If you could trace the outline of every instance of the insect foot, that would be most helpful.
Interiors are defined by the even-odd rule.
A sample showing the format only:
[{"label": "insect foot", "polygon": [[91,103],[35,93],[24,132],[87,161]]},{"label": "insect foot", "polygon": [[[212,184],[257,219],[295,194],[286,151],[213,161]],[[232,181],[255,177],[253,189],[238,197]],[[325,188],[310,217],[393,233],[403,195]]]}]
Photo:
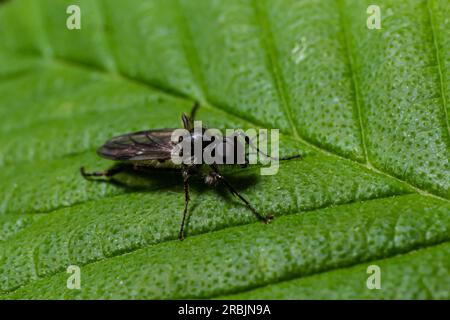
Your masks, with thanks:
[{"label": "insect foot", "polygon": [[111,168],[105,171],[101,172],[89,172],[91,173],[86,172],[84,167],[82,167],[80,168],[80,172],[83,177],[87,179],[89,179],[92,177],[108,177],[106,178],[112,177],[117,174],[124,170],[124,167],[119,165],[116,165]]},{"label": "insect foot", "polygon": [[97,176],[101,176],[101,174],[96,172],[90,173],[86,172],[85,168],[84,167],[80,167],[80,172],[83,177],[88,180],[92,180],[93,178],[91,177]]},{"label": "insect foot", "polygon": [[86,178],[90,175],[88,174],[87,174],[84,167],[80,167],[80,172],[83,177]]},{"label": "insect foot", "polygon": [[271,214],[270,214],[265,217],[264,218],[262,221],[264,224],[268,224],[273,220],[274,216]]}]

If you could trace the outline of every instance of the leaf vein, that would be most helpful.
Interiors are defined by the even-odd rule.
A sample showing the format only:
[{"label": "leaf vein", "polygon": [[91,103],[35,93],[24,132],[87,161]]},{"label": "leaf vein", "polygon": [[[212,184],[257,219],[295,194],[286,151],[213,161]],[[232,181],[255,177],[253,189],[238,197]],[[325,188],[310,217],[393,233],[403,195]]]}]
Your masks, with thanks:
[{"label": "leaf vein", "polygon": [[343,12],[342,4],[341,0],[336,0],[337,4],[340,23],[343,36],[343,44],[347,58],[347,62],[348,66],[351,76],[351,81],[353,90],[354,104],[354,113],[355,113],[359,123],[358,123],[360,130],[360,137],[363,150],[363,154],[367,165],[370,165],[368,154],[367,145],[366,141],[367,139],[365,131],[362,110],[362,106],[360,88],[355,70],[355,62],[351,52],[351,46],[346,24]]},{"label": "leaf vein", "polygon": [[325,269],[299,276],[294,275],[270,283],[259,285],[250,286],[244,289],[231,291],[225,294],[221,294],[207,297],[205,298],[212,299],[225,298],[228,296],[240,294],[250,292],[262,288],[283,283],[316,276],[323,273],[334,272],[340,270],[346,270],[358,266],[371,263],[374,263],[380,260],[384,260],[406,255],[414,251],[426,249],[442,245],[448,242],[448,239],[441,241],[437,242],[430,245],[420,245],[405,251],[399,251],[391,255],[386,256],[382,257],[375,257],[375,259],[369,259],[352,263],[343,264],[342,266],[334,268]]},{"label": "leaf vein", "polygon": [[431,34],[433,41],[434,48],[439,78],[439,82],[442,100],[442,106],[444,118],[444,122],[446,126],[447,130],[447,134],[448,142],[450,142],[450,128],[449,117],[447,111],[447,103],[445,93],[446,92],[445,87],[443,74],[442,69],[442,63],[440,55],[439,48],[437,41],[437,37],[434,17],[432,11],[430,4],[430,0],[427,0],[426,4],[431,28]]},{"label": "leaf vein", "polygon": [[281,71],[281,69],[277,62],[277,54],[272,32],[267,20],[266,14],[261,6],[261,0],[253,0],[252,3],[256,18],[262,30],[261,42],[267,57],[268,65],[270,71],[272,75],[276,90],[286,117],[295,137],[300,137],[293,119],[289,96],[287,93],[285,81]]}]

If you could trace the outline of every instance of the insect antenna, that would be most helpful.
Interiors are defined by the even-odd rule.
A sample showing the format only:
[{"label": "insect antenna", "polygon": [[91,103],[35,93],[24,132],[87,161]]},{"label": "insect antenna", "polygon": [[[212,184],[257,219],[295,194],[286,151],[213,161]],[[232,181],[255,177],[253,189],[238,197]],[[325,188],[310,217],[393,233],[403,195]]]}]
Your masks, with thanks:
[{"label": "insect antenna", "polygon": [[267,158],[274,160],[288,160],[296,158],[301,158],[301,156],[300,154],[292,156],[280,158],[276,157],[273,157],[268,155],[262,151],[255,145],[253,141],[255,139],[252,139],[247,135],[243,132],[239,131],[235,133],[239,136],[240,136],[244,137],[245,143],[250,146],[253,150],[256,150],[256,153],[251,153],[254,154],[260,154]]},{"label": "insect antenna", "polygon": [[190,120],[193,125],[194,119],[195,121],[195,116],[199,107],[199,102],[197,101],[196,100],[190,112],[189,117]]}]

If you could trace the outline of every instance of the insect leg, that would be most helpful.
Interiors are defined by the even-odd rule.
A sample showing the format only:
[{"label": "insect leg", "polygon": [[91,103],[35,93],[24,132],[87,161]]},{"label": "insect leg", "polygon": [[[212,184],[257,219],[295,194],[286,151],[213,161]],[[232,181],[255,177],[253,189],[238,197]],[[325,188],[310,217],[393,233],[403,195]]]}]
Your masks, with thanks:
[{"label": "insect leg", "polygon": [[179,241],[184,239],[184,228],[188,209],[189,199],[190,201],[189,192],[189,181],[190,175],[187,169],[183,169],[184,190],[185,198],[185,204],[182,221],[181,224],[178,239],[179,237]]},{"label": "insect leg", "polygon": [[210,175],[214,178],[219,180],[223,182],[224,184],[234,196],[238,197],[242,202],[244,202],[248,209],[250,209],[255,215],[258,219],[265,223],[269,223],[273,218],[273,216],[271,215],[264,216],[257,211],[249,202],[249,201],[242,196],[221,174],[217,172],[217,169],[212,169],[214,170],[210,172]]},{"label": "insect leg", "polygon": [[121,172],[125,169],[123,166],[119,165],[114,165],[114,166],[107,170],[102,172],[93,172],[87,173],[83,167],[80,168],[81,175],[86,178],[91,177],[111,177]]}]

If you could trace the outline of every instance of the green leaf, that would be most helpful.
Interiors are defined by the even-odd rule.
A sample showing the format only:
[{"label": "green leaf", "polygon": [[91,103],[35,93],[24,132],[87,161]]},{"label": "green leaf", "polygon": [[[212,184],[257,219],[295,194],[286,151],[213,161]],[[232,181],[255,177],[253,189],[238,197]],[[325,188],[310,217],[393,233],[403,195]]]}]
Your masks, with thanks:
[{"label": "green leaf", "polygon": [[[212,1],[14,0],[0,4],[0,251],[0,299],[199,298],[449,298],[450,224],[450,93],[449,6],[446,0],[380,1],[382,30],[369,30],[366,25],[368,1],[354,0]],[[276,215],[272,224],[263,225],[220,185],[216,190],[206,187],[200,178],[193,180],[186,240],[176,241],[184,203],[182,180],[178,173],[119,174],[117,183],[88,182],[79,175],[81,165],[90,170],[105,169],[112,163],[99,159],[94,150],[111,136],[137,130],[180,126],[180,113],[189,111],[195,100],[201,102],[197,118],[215,128],[278,128],[281,132],[280,150],[282,155],[302,154],[303,158],[282,161],[277,175],[259,176],[259,167],[225,169],[224,173],[261,213]],[[81,6],[81,30],[66,29],[66,7],[72,4]],[[369,290],[366,285],[369,264],[381,267],[381,290]],[[67,289],[68,265],[81,267],[81,290]]]}]

